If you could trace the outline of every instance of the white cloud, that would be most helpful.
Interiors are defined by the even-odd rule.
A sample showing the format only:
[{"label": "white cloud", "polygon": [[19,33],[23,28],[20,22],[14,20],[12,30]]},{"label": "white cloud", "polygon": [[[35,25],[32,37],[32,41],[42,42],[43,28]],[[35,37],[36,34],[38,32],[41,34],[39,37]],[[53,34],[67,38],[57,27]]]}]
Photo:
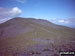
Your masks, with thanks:
[{"label": "white cloud", "polygon": [[10,16],[16,16],[22,13],[22,12],[18,7],[14,7],[14,9],[13,7],[11,11],[8,12],[12,15]]},{"label": "white cloud", "polygon": [[56,24],[63,25],[70,27],[74,27],[75,29],[75,18],[69,18],[65,19],[51,19],[51,23],[52,22]]},{"label": "white cloud", "polygon": [[28,0],[14,0],[21,3],[24,3]]},{"label": "white cloud", "polygon": [[58,20],[58,22],[64,23],[66,21],[64,20]]},{"label": "white cloud", "polygon": [[15,17],[21,14],[22,12],[18,7],[10,8],[4,8],[0,7],[0,23],[2,23],[8,20],[13,17]]},{"label": "white cloud", "polygon": [[60,23],[67,23],[65,24],[69,23],[69,20],[61,19],[57,21]]},{"label": "white cloud", "polygon": [[61,23],[66,24],[70,23],[70,20],[68,19],[58,19],[54,18],[56,19],[51,19],[52,22]]}]

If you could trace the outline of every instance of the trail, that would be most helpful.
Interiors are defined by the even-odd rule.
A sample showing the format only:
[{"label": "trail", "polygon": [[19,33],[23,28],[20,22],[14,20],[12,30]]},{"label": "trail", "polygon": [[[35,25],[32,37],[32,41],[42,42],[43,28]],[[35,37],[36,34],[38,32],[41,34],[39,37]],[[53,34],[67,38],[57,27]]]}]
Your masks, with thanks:
[{"label": "trail", "polygon": [[[57,34],[44,28],[36,26],[37,25],[29,24],[32,26],[38,28],[36,29],[40,29],[46,31],[46,32],[54,34],[56,37],[60,37],[61,36],[57,36]],[[35,33],[37,33],[36,30]]]},{"label": "trail", "polygon": [[35,39],[31,39],[38,42],[40,42],[40,44],[45,44],[54,43],[54,40],[51,39],[51,40],[42,39],[38,38],[33,38]]}]

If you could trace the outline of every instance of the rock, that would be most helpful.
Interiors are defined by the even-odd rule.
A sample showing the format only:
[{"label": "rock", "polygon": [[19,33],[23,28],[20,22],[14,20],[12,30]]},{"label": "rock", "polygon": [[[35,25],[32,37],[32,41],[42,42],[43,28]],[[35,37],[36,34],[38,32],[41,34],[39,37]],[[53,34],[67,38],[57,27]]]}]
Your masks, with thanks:
[{"label": "rock", "polygon": [[50,51],[50,49],[47,49],[47,48],[42,51]]}]

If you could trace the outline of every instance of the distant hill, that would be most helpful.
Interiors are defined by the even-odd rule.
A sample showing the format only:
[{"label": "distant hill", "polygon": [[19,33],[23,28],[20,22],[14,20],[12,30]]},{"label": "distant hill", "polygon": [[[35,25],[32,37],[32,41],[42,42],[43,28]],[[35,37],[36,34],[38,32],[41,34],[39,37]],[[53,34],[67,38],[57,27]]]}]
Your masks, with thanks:
[{"label": "distant hill", "polygon": [[[42,46],[44,47],[45,45],[45,47],[49,46],[50,48],[51,46],[53,47],[49,49],[51,49],[58,52],[61,51],[66,51],[64,50],[68,51],[66,50],[71,51],[69,50],[74,51],[75,49],[74,50],[75,44],[75,29],[69,28],[64,26],[56,25],[46,20],[31,18],[23,18],[18,17],[14,18],[2,24],[0,24],[0,56],[18,56],[22,55],[21,56],[25,55],[26,56],[30,55],[33,56],[35,54],[39,56],[39,55],[34,52],[32,52],[32,51],[27,53],[26,51],[28,50],[30,51],[30,47],[33,51],[34,50],[34,46],[35,48],[38,44],[39,45],[41,46],[39,47],[37,49],[41,47]],[[54,52],[53,52],[52,56],[53,55],[55,54],[60,55]],[[48,49],[47,49],[43,51],[48,51]],[[42,54],[40,54],[40,56],[44,55]],[[42,53],[42,51],[40,50],[41,52],[39,53]],[[24,49],[29,48],[26,50]]]}]

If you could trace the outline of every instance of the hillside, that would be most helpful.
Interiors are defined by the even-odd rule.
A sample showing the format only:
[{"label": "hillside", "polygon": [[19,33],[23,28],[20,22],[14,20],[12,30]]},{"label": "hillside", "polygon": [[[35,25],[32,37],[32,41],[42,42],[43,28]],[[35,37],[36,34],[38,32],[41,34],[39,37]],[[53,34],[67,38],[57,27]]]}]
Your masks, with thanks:
[{"label": "hillside", "polygon": [[58,55],[59,56],[59,51],[75,51],[75,29],[69,28],[64,26],[56,25],[48,21],[40,19],[30,18],[22,18],[16,17],[18,18],[14,18],[2,24],[0,24],[0,56],[45,56],[49,55],[50,56],[54,56]]}]

